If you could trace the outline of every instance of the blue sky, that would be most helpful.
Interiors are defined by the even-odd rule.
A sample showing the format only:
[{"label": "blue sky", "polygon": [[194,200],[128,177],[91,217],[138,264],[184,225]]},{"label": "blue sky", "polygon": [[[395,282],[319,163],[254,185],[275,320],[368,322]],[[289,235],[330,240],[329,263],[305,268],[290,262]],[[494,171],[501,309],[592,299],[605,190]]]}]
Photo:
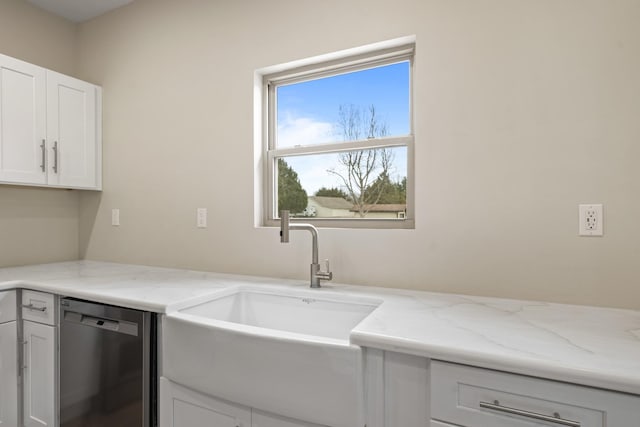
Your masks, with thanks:
[{"label": "blue sky", "polygon": [[[409,62],[402,62],[376,68],[278,87],[277,92],[277,107],[278,147],[282,148],[300,145],[311,145],[342,140],[342,135],[336,128],[340,105],[352,105],[364,109],[374,104],[379,119],[386,123],[390,136],[408,135],[410,131],[409,108]],[[302,156],[284,159],[296,170],[303,186],[311,196],[321,186],[338,186],[337,178],[325,171],[336,166],[335,155],[322,156]],[[398,179],[406,175],[406,154],[396,155],[396,174]]]}]

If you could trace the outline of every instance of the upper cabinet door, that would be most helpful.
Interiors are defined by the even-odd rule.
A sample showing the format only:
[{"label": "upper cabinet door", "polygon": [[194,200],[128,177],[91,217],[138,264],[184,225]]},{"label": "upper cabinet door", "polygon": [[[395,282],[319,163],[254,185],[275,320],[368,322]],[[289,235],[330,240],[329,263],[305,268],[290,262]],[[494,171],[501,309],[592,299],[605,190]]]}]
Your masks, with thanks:
[{"label": "upper cabinet door", "polygon": [[99,187],[99,145],[97,115],[97,102],[99,88],[89,83],[54,72],[47,71],[47,124],[48,154],[48,183],[55,186],[93,189]]},{"label": "upper cabinet door", "polygon": [[45,184],[47,179],[46,172],[45,146],[46,130],[46,70],[40,67],[5,56],[0,54],[0,182],[6,182],[24,184]]}]

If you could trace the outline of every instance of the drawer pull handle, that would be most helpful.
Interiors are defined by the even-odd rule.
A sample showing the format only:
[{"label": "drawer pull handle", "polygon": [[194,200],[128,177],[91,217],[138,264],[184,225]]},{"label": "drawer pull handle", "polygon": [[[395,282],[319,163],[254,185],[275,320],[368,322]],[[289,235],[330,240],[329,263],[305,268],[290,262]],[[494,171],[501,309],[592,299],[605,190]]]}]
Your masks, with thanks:
[{"label": "drawer pull handle", "polygon": [[45,312],[47,309],[47,307],[45,306],[41,307],[37,307],[32,304],[24,305],[23,303],[22,307],[30,310],[35,311]]},{"label": "drawer pull handle", "polygon": [[546,415],[501,405],[496,399],[493,403],[483,402],[479,403],[480,408],[492,410],[505,413],[548,422],[570,427],[580,427],[582,423],[575,421],[569,420],[561,418],[557,412],[552,416]]}]

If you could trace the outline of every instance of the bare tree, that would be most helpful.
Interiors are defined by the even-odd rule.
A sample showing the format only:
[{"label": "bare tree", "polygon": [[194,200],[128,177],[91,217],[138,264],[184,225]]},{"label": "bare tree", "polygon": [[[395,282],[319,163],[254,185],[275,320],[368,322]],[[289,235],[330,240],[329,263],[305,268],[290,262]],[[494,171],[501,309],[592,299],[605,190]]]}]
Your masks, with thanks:
[{"label": "bare tree", "polygon": [[[393,162],[393,153],[388,147],[339,153],[338,163],[342,166],[341,170],[331,169],[327,171],[340,178],[360,217],[364,217],[379,200],[384,190],[384,186],[380,185],[372,187],[373,183],[380,177],[388,176]],[[386,123],[380,121],[372,104],[366,111],[353,105],[342,105],[339,109],[339,115],[337,125],[338,130],[345,140],[349,141],[378,138],[387,136],[388,132]]]},{"label": "bare tree", "polygon": [[388,135],[388,130],[385,122],[380,122],[376,113],[376,109],[374,105],[369,106],[367,110],[361,108],[352,104],[339,106],[338,117],[337,132],[342,135],[345,141],[352,141],[384,137]]}]

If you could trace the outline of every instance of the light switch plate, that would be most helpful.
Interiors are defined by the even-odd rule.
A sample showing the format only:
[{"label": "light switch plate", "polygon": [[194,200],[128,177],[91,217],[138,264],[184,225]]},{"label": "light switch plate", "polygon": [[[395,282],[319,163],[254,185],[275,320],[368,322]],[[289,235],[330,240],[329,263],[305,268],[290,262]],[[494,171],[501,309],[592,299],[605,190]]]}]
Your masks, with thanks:
[{"label": "light switch plate", "polygon": [[111,219],[112,226],[120,226],[120,210],[118,209],[112,209],[112,221]]}]

